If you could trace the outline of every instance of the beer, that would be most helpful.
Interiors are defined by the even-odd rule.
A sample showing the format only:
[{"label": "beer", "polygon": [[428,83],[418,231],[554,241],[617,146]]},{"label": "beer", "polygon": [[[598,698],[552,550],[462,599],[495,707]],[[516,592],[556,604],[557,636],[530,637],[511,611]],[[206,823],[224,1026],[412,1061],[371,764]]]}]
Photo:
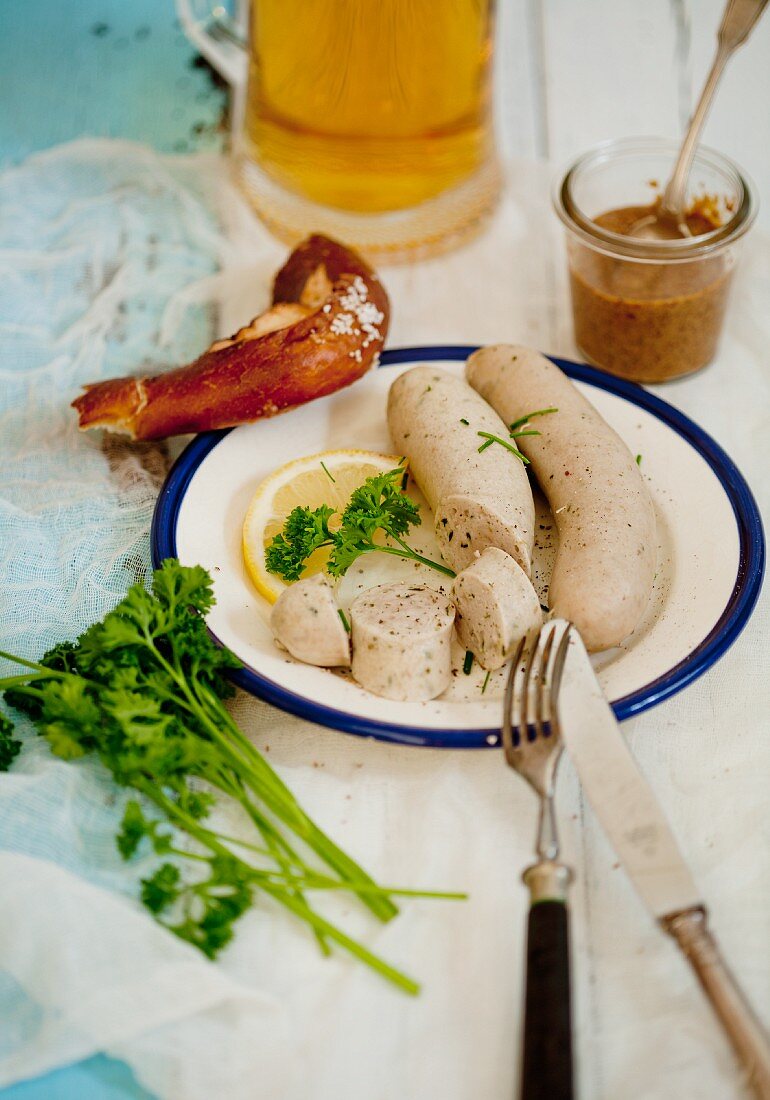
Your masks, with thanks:
[{"label": "beer", "polygon": [[287,191],[318,204],[363,214],[404,210],[432,198],[472,177],[490,156],[492,140],[489,101],[494,0],[253,0],[245,132],[247,154],[266,175]]}]

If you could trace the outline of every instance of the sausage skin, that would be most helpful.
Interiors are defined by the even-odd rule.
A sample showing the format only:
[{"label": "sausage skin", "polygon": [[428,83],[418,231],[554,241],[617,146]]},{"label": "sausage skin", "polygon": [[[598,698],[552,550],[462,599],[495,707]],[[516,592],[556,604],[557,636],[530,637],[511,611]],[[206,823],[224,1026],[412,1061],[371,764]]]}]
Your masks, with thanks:
[{"label": "sausage skin", "polygon": [[410,470],[434,512],[436,535],[444,558],[457,572],[471,563],[486,546],[494,545],[512,555],[529,576],[534,533],[534,504],[525,468],[519,458],[495,443],[479,454],[479,447],[486,442],[480,431],[507,438],[508,433],[498,415],[462,379],[432,366],[418,366],[400,375],[390,387],[388,402],[388,425],[397,450],[409,459]]},{"label": "sausage skin", "polygon": [[651,593],[656,566],[656,525],[652,500],[633,455],[587,399],[555,365],[534,350],[512,345],[497,345],[480,349],[470,357],[465,368],[468,382],[509,424],[536,410],[554,407],[559,411],[537,418],[531,426],[542,434],[520,437],[515,442],[530,460],[535,475],[548,500],[558,528],[559,545],[550,585],[549,606],[555,615],[575,623],[589,651],[599,651],[619,644],[635,629],[646,607]]}]

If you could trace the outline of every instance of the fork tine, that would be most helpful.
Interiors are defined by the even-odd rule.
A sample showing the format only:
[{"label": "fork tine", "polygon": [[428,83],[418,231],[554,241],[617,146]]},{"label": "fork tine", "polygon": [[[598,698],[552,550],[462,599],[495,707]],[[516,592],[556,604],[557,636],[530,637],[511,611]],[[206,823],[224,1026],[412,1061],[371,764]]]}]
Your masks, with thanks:
[{"label": "fork tine", "polygon": [[531,643],[529,658],[525,664],[523,680],[520,696],[520,712],[519,729],[520,737],[529,741],[533,741],[537,735],[537,728],[533,724],[533,732],[530,737],[530,719],[532,718],[530,702],[530,684],[534,668],[537,663],[542,630],[532,640],[531,635],[528,639]]},{"label": "fork tine", "polygon": [[[548,691],[548,673],[550,657],[556,632],[555,626],[546,626],[541,633],[540,638],[546,636],[542,649],[539,671],[536,681],[535,694],[535,718],[534,727],[536,736],[545,736],[543,709],[544,698]],[[551,708],[549,705],[549,719]]]},{"label": "fork tine", "polygon": [[511,764],[511,755],[515,749],[514,741],[513,720],[514,687],[515,681],[527,641],[526,635],[520,641],[512,660],[507,679],[504,698],[504,708],[502,730],[502,737],[505,754]]},{"label": "fork tine", "polygon": [[[502,742],[509,763],[513,762],[511,758],[523,737],[531,743],[544,734],[545,719],[543,701],[546,694],[549,664],[556,633],[555,625],[547,624],[536,634],[530,634],[520,640],[510,666],[505,688],[502,730]],[[522,679],[520,691],[516,691],[517,678],[521,673]],[[526,659],[521,669],[522,659],[528,649]],[[534,695],[534,709],[532,704]]]},{"label": "fork tine", "polygon": [[551,708],[552,716],[555,712],[555,705],[559,693],[563,671],[566,659],[572,627],[572,623],[567,622],[554,658],[551,682]]}]

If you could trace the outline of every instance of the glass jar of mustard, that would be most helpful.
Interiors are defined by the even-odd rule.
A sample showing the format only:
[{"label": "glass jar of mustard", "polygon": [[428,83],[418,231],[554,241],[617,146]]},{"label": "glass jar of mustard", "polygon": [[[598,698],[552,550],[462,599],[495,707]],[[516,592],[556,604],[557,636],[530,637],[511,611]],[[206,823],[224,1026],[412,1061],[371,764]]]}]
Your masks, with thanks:
[{"label": "glass jar of mustard", "polygon": [[557,186],[553,204],[565,228],[575,336],[580,351],[589,362],[615,375],[641,382],[661,382],[702,369],[714,357],[721,334],[739,242],[755,220],[756,206],[753,186],[735,164],[723,155],[700,147],[688,180],[687,235],[674,233],[669,240],[645,235],[643,226],[654,218],[656,205],[678,153],[677,143],[653,138],[602,143],[576,160]]}]

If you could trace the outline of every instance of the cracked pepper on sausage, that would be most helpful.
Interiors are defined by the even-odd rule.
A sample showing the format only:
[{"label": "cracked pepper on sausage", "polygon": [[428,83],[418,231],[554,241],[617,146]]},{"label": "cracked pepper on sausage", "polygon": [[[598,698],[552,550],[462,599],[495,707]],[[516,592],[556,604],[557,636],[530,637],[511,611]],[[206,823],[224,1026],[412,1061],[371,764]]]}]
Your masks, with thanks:
[{"label": "cracked pepper on sausage", "polygon": [[360,685],[375,694],[393,700],[426,701],[440,695],[451,683],[451,638],[455,615],[454,607],[448,597],[426,586],[400,583],[372,587],[357,597],[350,607],[352,650],[352,674]]},{"label": "cracked pepper on sausage", "polygon": [[657,557],[655,516],[651,498],[638,466],[625,444],[561,370],[539,353],[521,346],[499,345],[480,349],[467,360],[466,379],[509,425],[534,411],[552,407],[559,410],[531,423],[542,434],[517,438],[516,443],[530,460],[534,473],[549,502],[558,529],[559,545],[550,585],[549,606],[555,614],[576,624],[589,650],[598,651],[619,644],[636,628],[651,595]]},{"label": "cracked pepper on sausage", "polygon": [[497,444],[478,452],[487,439],[478,432],[507,437],[505,425],[485,401],[461,379],[436,367],[418,366],[400,375],[390,387],[388,403],[388,426],[397,449],[408,458],[410,470],[434,512],[436,534],[443,557],[457,572],[472,562],[486,546],[496,546],[516,559],[526,573],[530,574],[534,524],[534,504],[525,468],[519,458]]}]

